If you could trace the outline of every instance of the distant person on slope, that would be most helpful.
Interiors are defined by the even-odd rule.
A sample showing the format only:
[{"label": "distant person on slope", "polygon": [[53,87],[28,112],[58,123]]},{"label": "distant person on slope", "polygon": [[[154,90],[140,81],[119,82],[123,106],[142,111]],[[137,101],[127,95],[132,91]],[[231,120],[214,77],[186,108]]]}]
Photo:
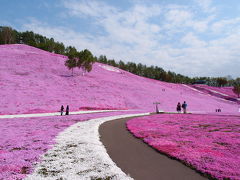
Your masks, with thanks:
[{"label": "distant person on slope", "polygon": [[181,106],[180,102],[178,102],[177,107],[176,109],[179,114],[181,111]]},{"label": "distant person on slope", "polygon": [[61,109],[61,117],[63,115],[64,107],[62,104]]},{"label": "distant person on slope", "polygon": [[183,104],[182,103],[183,112],[186,113],[187,108],[187,104],[185,100]]},{"label": "distant person on slope", "polygon": [[67,104],[66,110],[66,114],[64,115],[69,115],[69,106]]}]

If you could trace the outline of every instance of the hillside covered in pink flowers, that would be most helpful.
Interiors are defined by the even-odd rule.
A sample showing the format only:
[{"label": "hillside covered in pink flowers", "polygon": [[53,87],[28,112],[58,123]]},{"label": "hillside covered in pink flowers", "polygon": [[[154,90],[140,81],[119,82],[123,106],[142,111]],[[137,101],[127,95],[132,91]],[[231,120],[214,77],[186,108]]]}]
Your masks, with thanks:
[{"label": "hillside covered in pink flowers", "polygon": [[71,76],[71,72],[66,68],[64,64],[67,57],[44,51],[30,46],[15,44],[13,45],[0,45],[0,94],[1,98],[0,109],[0,114],[16,114],[29,113],[52,112],[58,111],[61,105],[69,105],[71,111],[76,111],[80,109],[130,109],[148,111],[154,111],[154,107],[153,102],[158,101],[161,103],[159,109],[166,111],[175,111],[177,102],[182,102],[185,100],[188,104],[188,110],[194,112],[215,112],[215,108],[221,108],[223,113],[238,113],[238,104],[234,102],[194,89],[189,86],[158,81],[138,76],[114,67],[99,63],[94,63],[92,72],[83,75],[80,69],[74,69],[74,77]]}]

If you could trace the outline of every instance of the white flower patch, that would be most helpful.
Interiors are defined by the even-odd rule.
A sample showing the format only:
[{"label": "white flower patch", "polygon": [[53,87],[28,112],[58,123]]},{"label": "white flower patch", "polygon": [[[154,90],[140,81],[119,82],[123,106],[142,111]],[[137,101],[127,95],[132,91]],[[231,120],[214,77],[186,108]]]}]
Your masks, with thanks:
[{"label": "white flower patch", "polygon": [[143,113],[139,114],[135,114],[121,115],[94,119],[87,121],[77,123],[71,126],[65,130],[56,137],[56,143],[53,148],[43,155],[41,163],[37,164],[33,173],[25,179],[32,180],[36,180],[45,179],[49,180],[62,179],[69,179],[73,180],[86,179],[96,179],[100,178],[105,179],[122,179],[127,180],[132,178],[128,176],[119,168],[116,165],[111,159],[107,153],[105,148],[100,140],[98,129],[101,124],[107,121],[122,118],[138,116],[149,115],[149,113]]},{"label": "white flower patch", "polygon": [[184,86],[188,88],[201,94],[205,94],[204,93],[196,89],[184,84],[181,84]]},{"label": "white flower patch", "polygon": [[[43,113],[27,114],[21,114],[5,115],[0,115],[0,119],[13,118],[18,118],[35,117],[39,117],[56,116],[60,116],[60,112],[55,112],[51,113]],[[70,112],[71,115],[82,114],[88,114],[93,113],[106,112],[123,111],[132,111],[130,110],[93,110],[91,111],[76,111]]]},{"label": "white flower patch", "polygon": [[106,70],[114,72],[120,73],[120,70],[117,68],[111,66],[105,65],[98,65],[101,67]]},{"label": "white flower patch", "polygon": [[214,90],[208,89],[210,91],[221,95],[225,96],[229,97],[227,96],[230,96],[225,94]]}]

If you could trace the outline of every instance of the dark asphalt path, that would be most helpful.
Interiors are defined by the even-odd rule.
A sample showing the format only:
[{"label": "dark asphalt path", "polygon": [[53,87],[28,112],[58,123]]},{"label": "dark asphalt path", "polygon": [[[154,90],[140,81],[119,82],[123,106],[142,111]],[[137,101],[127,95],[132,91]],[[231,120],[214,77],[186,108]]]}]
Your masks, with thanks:
[{"label": "dark asphalt path", "polygon": [[99,131],[101,138],[102,142],[106,148],[109,155],[112,159],[125,173],[129,175],[136,180],[206,180],[207,178],[200,175],[200,174],[176,160],[171,159],[164,155],[158,152],[149,146],[140,139],[135,138],[126,128],[125,123],[130,118],[125,118],[123,119],[115,120],[104,123],[100,126]]}]

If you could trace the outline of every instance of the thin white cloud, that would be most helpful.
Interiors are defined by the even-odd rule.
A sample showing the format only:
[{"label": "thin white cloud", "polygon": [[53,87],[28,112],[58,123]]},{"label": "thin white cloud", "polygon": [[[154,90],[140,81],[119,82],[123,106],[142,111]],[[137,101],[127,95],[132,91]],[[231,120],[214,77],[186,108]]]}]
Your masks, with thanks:
[{"label": "thin white cloud", "polygon": [[190,20],[191,18],[192,20],[192,13],[186,10],[174,9],[173,10],[169,10],[165,15],[166,20],[170,22],[172,22],[172,24],[179,25],[181,25],[185,23],[185,22]]},{"label": "thin white cloud", "polygon": [[163,29],[168,32],[169,35],[173,35],[180,32],[185,32],[191,30],[193,30],[199,33],[203,33],[207,31],[212,20],[214,19],[215,15],[208,15],[204,17],[204,18],[200,16],[192,9],[186,6],[171,6],[166,8],[164,14]]},{"label": "thin white cloud", "polygon": [[215,13],[216,11],[216,6],[215,8],[212,4],[212,0],[195,0],[195,1],[204,12],[211,13]]},{"label": "thin white cloud", "polygon": [[122,43],[137,44],[141,43],[144,39],[147,44],[151,44],[152,33],[159,33],[160,27],[156,24],[152,24],[147,22],[148,18],[155,16],[159,14],[161,10],[158,6],[151,6],[147,7],[139,4],[133,7],[127,11],[120,11],[113,7],[106,4],[106,3],[95,1],[64,1],[64,6],[68,9],[72,16],[77,16],[81,18],[83,14],[89,18],[96,18],[95,22],[99,26],[103,28],[111,42],[114,41]]},{"label": "thin white cloud", "polygon": [[209,26],[210,22],[214,19],[214,16],[209,16],[203,20],[192,20],[189,22],[188,23],[189,27],[192,27],[194,31],[195,30],[197,32],[198,32],[202,33],[207,31],[208,30],[210,25]]},{"label": "thin white cloud", "polygon": [[47,3],[48,2],[42,1],[40,5],[41,8],[48,8],[48,9],[52,7]]},{"label": "thin white cloud", "polygon": [[211,29],[214,33],[219,33],[217,34],[224,33],[229,33],[227,34],[232,33],[239,32],[240,30],[240,17],[236,17],[238,18],[228,19],[226,19],[218,21],[212,24]]},{"label": "thin white cloud", "polygon": [[[78,17],[80,22],[83,18],[88,20],[91,25],[98,29],[100,33],[77,32],[67,27],[55,27],[40,21],[32,20],[24,25],[24,30],[33,30],[33,31],[62,42],[67,45],[72,45],[81,50],[86,48],[90,50],[96,55],[104,54],[108,57],[117,60],[132,61],[149,65],[157,65],[166,69],[187,75],[194,76],[224,76],[230,74],[235,77],[239,75],[239,71],[235,68],[239,66],[239,44],[240,36],[237,30],[239,27],[237,23],[238,19],[230,19],[227,21],[215,19],[216,16],[208,13],[214,9],[210,1],[205,1],[200,5],[205,11],[209,10],[204,17],[198,17],[198,14],[189,6],[169,5],[165,6],[157,4],[147,5],[143,3],[134,4],[127,9],[120,9],[103,2],[95,1],[74,1],[64,0],[63,4],[69,17]],[[225,24],[230,25],[235,29],[235,34],[226,33],[221,38],[209,39],[203,38],[205,34],[209,35],[218,29],[224,29]],[[225,32],[232,32],[228,28]],[[211,23],[214,19],[215,23]],[[179,32],[183,34],[175,34]]]},{"label": "thin white cloud", "polygon": [[207,45],[207,44],[206,42],[201,40],[195,35],[191,32],[190,32],[181,39],[181,42],[191,47],[203,47]]},{"label": "thin white cloud", "polygon": [[65,8],[69,9],[69,11],[68,13],[73,16],[84,17],[82,16],[100,17],[106,17],[114,13],[117,9],[102,2],[98,1],[91,1],[83,0],[85,1],[69,0],[64,0],[63,3]]}]

